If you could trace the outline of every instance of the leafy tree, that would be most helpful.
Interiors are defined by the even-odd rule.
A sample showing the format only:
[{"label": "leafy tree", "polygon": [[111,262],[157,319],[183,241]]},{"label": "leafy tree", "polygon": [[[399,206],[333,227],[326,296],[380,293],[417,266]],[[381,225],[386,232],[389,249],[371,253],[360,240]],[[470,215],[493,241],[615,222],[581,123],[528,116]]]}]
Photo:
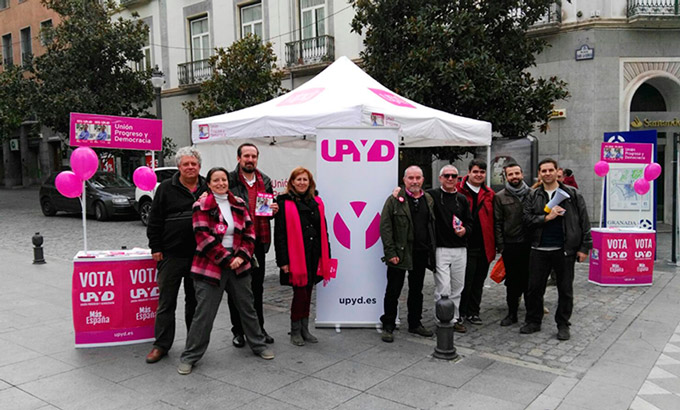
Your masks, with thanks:
[{"label": "leafy tree", "polygon": [[357,12],[351,24],[354,32],[365,33],[365,49],[361,54],[365,70],[384,85],[413,100],[455,114],[491,122],[495,131],[508,138],[520,138],[528,135],[538,123],[542,132],[546,132],[549,115],[554,101],[568,97],[567,84],[556,77],[535,78],[526,70],[535,65],[535,58],[547,45],[545,40],[527,35],[527,30],[548,12],[553,0],[350,0]]},{"label": "leafy tree", "polygon": [[129,61],[140,61],[143,56],[141,49],[148,34],[148,27],[139,19],[128,20],[121,18],[114,20],[110,17],[118,10],[116,2],[109,0],[102,2],[95,0],[42,0],[43,5],[56,11],[62,18],[61,23],[44,34],[53,39],[45,53],[35,59],[33,69],[38,86],[38,98],[37,110],[40,121],[58,132],[68,135],[70,112],[77,112],[140,117],[153,102],[153,90],[149,81],[150,71],[134,71]]},{"label": "leafy tree", "polygon": [[32,105],[31,100],[35,93],[35,83],[25,75],[25,71],[19,66],[15,65],[13,66],[6,66],[4,71],[0,73],[0,143],[10,137],[12,133],[20,127],[21,123],[33,117]]},{"label": "leafy tree", "polygon": [[201,118],[238,110],[270,100],[286,91],[280,84],[285,74],[275,66],[276,58],[270,42],[263,44],[257,36],[247,35],[242,39],[235,42],[226,49],[217,47],[215,55],[211,56],[209,63],[212,69],[212,76],[201,84],[198,101],[188,101],[183,103],[184,108],[192,118]]}]

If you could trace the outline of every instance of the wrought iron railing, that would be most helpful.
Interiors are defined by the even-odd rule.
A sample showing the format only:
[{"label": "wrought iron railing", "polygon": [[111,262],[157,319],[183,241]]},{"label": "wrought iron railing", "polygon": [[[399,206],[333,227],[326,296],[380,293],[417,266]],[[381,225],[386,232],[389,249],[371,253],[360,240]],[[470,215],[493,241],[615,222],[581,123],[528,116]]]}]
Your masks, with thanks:
[{"label": "wrought iron railing", "polygon": [[211,68],[209,64],[209,58],[204,60],[201,60],[178,64],[178,71],[179,85],[189,85],[201,83],[210,77],[212,72]]},{"label": "wrought iron railing", "polygon": [[627,9],[628,17],[643,16],[679,16],[679,0],[628,0],[628,5]]},{"label": "wrought iron railing", "polygon": [[14,65],[13,58],[14,57],[7,57],[3,58],[3,65],[6,67],[10,67]]},{"label": "wrought iron railing", "polygon": [[561,5],[557,3],[552,3],[547,13],[543,15],[540,19],[533,24],[534,27],[550,24],[561,23],[562,16],[561,15]]},{"label": "wrought iron railing", "polygon": [[286,63],[288,67],[306,65],[334,61],[335,57],[334,42],[334,37],[327,35],[312,38],[286,43]]}]

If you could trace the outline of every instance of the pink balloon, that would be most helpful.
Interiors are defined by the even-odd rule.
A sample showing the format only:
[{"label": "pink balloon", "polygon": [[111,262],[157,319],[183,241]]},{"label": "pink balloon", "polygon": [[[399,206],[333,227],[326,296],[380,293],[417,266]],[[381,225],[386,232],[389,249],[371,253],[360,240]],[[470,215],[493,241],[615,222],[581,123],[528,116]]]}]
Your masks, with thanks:
[{"label": "pink balloon", "polygon": [[59,193],[68,198],[75,198],[79,196],[82,192],[83,186],[82,181],[74,172],[70,171],[61,171],[57,176],[55,180],[55,185]]},{"label": "pink balloon", "polygon": [[87,180],[93,176],[97,170],[99,165],[99,160],[97,155],[94,150],[89,147],[80,147],[72,152],[70,159],[71,170],[83,181]]},{"label": "pink balloon", "polygon": [[157,182],[157,178],[155,172],[150,168],[146,166],[140,166],[134,171],[133,176],[133,181],[136,186],[145,191],[152,191],[155,187]]},{"label": "pink balloon", "polygon": [[662,171],[662,167],[657,163],[650,163],[645,167],[644,172],[644,179],[648,181],[652,181],[658,178],[660,175]]},{"label": "pink balloon", "polygon": [[598,176],[603,177],[607,175],[609,171],[609,163],[605,161],[600,161],[596,163],[594,167],[594,171]]},{"label": "pink balloon", "polygon": [[642,196],[646,194],[650,189],[650,182],[643,178],[638,178],[634,183],[634,189],[637,194]]}]

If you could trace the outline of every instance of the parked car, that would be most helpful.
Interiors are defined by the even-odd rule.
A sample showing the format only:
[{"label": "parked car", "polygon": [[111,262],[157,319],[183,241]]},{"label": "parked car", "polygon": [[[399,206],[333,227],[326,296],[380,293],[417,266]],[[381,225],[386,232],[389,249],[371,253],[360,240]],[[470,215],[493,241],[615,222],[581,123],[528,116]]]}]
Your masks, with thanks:
[{"label": "parked car", "polygon": [[176,167],[160,167],[155,169],[155,171],[157,178],[157,183],[155,188],[151,191],[144,191],[139,188],[136,188],[135,193],[135,207],[139,214],[141,220],[144,225],[148,224],[149,213],[156,189],[161,182],[172,177],[179,169]]},{"label": "parked car", "polygon": [[[86,182],[86,211],[88,215],[93,215],[98,221],[103,221],[115,216],[136,215],[136,211],[133,206],[135,188],[133,184],[113,173],[107,172],[98,172]],[[82,212],[79,198],[66,198],[58,192],[55,185],[55,179],[58,174],[53,172],[41,186],[39,192],[40,203],[42,211],[45,216],[53,216],[58,212]]]}]

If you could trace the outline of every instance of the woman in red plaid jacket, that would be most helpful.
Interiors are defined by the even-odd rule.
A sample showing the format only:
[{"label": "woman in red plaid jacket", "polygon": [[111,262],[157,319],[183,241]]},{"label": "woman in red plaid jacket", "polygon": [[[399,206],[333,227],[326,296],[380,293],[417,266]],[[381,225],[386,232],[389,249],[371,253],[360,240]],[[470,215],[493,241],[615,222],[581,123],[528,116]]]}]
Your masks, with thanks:
[{"label": "woman in red plaid jacket", "polygon": [[193,366],[203,355],[207,349],[213,324],[225,289],[237,305],[247,340],[253,352],[264,359],[274,359],[274,353],[267,346],[257,318],[249,273],[254,247],[255,233],[253,224],[248,212],[248,208],[242,199],[233,195],[229,190],[227,171],[222,167],[211,168],[207,175],[209,194],[199,199],[193,206],[193,228],[197,244],[191,270],[194,281],[197,301],[197,306],[187,338],[185,349],[180,358],[178,373],[185,375],[191,373]]}]

